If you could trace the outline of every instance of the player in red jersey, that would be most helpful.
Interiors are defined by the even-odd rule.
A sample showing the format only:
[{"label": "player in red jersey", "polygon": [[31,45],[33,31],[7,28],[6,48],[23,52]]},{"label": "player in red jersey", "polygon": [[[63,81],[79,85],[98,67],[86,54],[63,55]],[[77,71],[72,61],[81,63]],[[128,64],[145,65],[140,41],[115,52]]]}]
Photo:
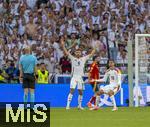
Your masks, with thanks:
[{"label": "player in red jersey", "polygon": [[90,66],[89,75],[88,73],[88,78],[93,90],[94,94],[91,98],[89,102],[87,104],[88,107],[91,108],[93,107],[93,103],[96,107],[98,107],[100,99],[100,98],[97,94],[98,90],[99,92],[99,87],[97,83],[98,82],[93,81],[95,82],[91,82],[91,79],[95,79],[95,80],[99,78],[99,74],[98,59],[97,58],[99,57],[95,56],[93,58],[93,62]]}]

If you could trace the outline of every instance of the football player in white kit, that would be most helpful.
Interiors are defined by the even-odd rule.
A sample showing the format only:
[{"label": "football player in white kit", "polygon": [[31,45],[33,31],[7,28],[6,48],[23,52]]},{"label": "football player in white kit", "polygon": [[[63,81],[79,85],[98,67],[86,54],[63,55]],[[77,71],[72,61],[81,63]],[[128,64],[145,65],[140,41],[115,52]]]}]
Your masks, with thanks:
[{"label": "football player in white kit", "polygon": [[[110,98],[113,104],[113,108],[112,111],[118,110],[117,105],[116,107],[116,102],[114,96],[120,89],[121,85],[121,71],[117,68],[115,66],[115,62],[113,60],[109,60],[109,68],[106,72],[103,78],[101,79],[95,80],[93,81],[102,82],[106,82],[108,78],[109,80],[109,85],[107,85],[102,88],[101,87],[98,93],[98,95],[106,94],[109,95]],[[97,107],[92,108],[95,109],[97,109]]]},{"label": "football player in white kit", "polygon": [[92,50],[91,54],[90,54],[86,56],[82,57],[81,50],[82,49],[77,49],[75,52],[75,56],[71,55],[66,49],[64,45],[64,42],[62,38],[61,41],[62,47],[66,55],[70,58],[72,66],[72,76],[70,84],[70,92],[68,96],[66,109],[70,109],[70,105],[73,95],[74,91],[77,85],[78,93],[79,91],[78,102],[78,109],[84,110],[83,109],[82,104],[82,100],[83,96],[82,96],[84,88],[84,82],[82,78],[84,75],[84,67],[87,60],[93,55],[94,55],[95,51],[95,49]]}]

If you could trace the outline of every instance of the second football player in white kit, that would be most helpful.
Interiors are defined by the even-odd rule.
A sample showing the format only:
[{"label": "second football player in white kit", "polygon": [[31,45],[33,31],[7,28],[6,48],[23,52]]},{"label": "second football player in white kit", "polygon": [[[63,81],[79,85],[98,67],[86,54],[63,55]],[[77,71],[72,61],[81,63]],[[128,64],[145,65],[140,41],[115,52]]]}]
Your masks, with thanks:
[{"label": "second football player in white kit", "polygon": [[70,109],[70,105],[73,95],[74,91],[77,85],[78,93],[79,91],[78,102],[78,109],[82,109],[81,110],[83,109],[82,104],[82,100],[83,96],[82,96],[84,88],[84,83],[82,77],[83,79],[84,73],[84,67],[87,60],[95,53],[95,49],[92,50],[91,54],[90,54],[86,56],[82,57],[82,54],[81,49],[77,49],[75,52],[75,56],[71,55],[66,49],[64,45],[64,42],[62,38],[61,41],[62,47],[66,55],[70,58],[72,67],[72,76],[70,86],[70,92],[68,96],[66,109]]},{"label": "second football player in white kit", "polygon": [[[109,95],[110,98],[113,104],[113,108],[112,111],[114,111],[118,109],[116,105],[116,102],[114,96],[120,89],[121,87],[121,72],[117,67],[116,69],[114,60],[109,60],[109,68],[106,72],[104,76],[104,78],[96,80],[92,80],[92,81],[103,82],[107,82],[108,78],[109,80],[109,85],[107,85],[100,89],[98,93],[99,96],[103,94],[105,94]],[[93,110],[96,109],[98,109],[98,107],[94,107]]]}]

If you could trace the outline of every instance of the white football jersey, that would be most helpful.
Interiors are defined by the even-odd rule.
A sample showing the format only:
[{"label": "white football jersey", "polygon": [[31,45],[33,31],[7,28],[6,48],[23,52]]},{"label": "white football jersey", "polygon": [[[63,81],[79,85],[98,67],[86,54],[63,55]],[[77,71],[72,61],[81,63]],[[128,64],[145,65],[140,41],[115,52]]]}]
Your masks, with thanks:
[{"label": "white football jersey", "polygon": [[72,70],[72,76],[75,77],[73,76],[80,77],[84,76],[84,67],[86,62],[89,58],[91,56],[88,55],[84,57],[78,58],[75,57],[70,54],[69,55],[70,60],[71,58]]},{"label": "white football jersey", "polygon": [[112,70],[110,69],[108,69],[105,74],[103,79],[104,81],[105,83],[109,77],[109,81],[110,85],[121,85],[121,71],[117,68],[116,68]]}]

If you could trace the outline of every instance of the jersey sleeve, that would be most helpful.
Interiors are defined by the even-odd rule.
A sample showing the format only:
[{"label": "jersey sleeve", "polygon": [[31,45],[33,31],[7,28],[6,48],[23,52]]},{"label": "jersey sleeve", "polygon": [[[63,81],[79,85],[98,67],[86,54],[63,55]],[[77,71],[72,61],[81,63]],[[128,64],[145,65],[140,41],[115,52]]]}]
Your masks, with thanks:
[{"label": "jersey sleeve", "polygon": [[107,82],[108,76],[108,72],[106,72],[102,80],[104,81],[102,82]]},{"label": "jersey sleeve", "polygon": [[90,55],[89,55],[82,57],[83,60],[86,61],[90,58]]}]

